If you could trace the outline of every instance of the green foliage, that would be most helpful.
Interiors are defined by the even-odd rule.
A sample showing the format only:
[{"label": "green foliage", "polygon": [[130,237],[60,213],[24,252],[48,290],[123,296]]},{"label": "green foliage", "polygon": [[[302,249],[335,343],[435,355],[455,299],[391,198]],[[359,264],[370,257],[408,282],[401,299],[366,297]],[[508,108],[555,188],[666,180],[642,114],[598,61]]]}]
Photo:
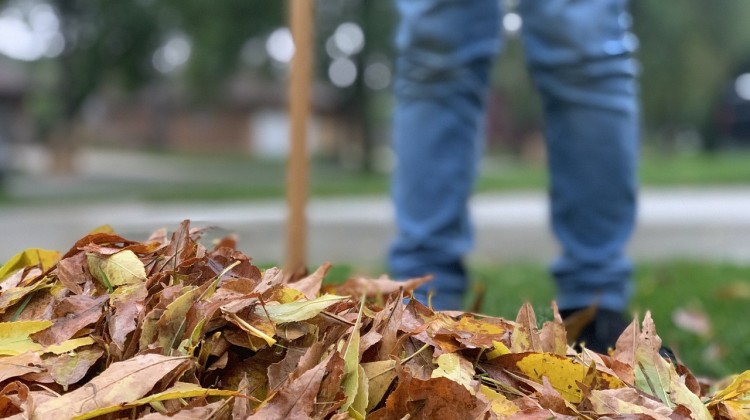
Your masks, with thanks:
[{"label": "green foliage", "polygon": [[750,56],[746,41],[750,35],[750,27],[746,23],[750,18],[750,3],[741,0],[710,2],[687,0],[679,3],[671,2],[631,2],[634,19],[634,30],[641,40],[640,51],[638,55],[643,67],[642,85],[645,120],[649,126],[670,129],[686,127],[699,127],[711,117],[711,109],[725,84],[741,62],[745,62]]},{"label": "green foliage", "polygon": [[[636,292],[630,309],[642,318],[647,310],[651,311],[659,334],[666,345],[670,346],[684,363],[697,374],[720,377],[732,372],[747,369],[747,362],[750,358],[750,323],[737,321],[744,320],[750,293],[750,266],[704,262],[671,261],[667,262],[636,264]],[[485,285],[485,293],[482,307],[487,314],[513,319],[518,307],[525,301],[530,301],[535,308],[546,308],[554,296],[554,288],[543,264],[514,262],[500,266],[476,265],[471,270],[476,282]],[[706,315],[712,328],[710,334],[702,336],[677,326],[674,321],[674,314],[681,309],[691,309]]]}]

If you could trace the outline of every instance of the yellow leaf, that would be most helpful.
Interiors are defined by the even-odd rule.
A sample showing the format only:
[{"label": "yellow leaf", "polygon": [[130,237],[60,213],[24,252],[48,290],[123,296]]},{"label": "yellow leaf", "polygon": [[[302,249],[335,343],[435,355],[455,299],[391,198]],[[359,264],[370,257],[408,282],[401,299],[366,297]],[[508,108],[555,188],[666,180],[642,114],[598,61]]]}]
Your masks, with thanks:
[{"label": "yellow leaf", "polygon": [[53,322],[46,320],[40,321],[27,321],[5,322],[0,323],[0,355],[12,356],[24,353],[28,351],[34,351],[41,350],[43,347],[39,344],[31,340],[30,335],[43,330],[53,325]]},{"label": "yellow leaf", "polygon": [[485,385],[481,385],[480,392],[489,400],[491,411],[499,417],[497,418],[502,418],[510,416],[520,411],[520,409],[511,401],[501,394],[493,390]]},{"label": "yellow leaf", "polygon": [[306,300],[305,295],[301,291],[287,287],[282,287],[282,288],[275,290],[267,300],[267,301],[271,301],[278,302],[282,304],[290,303],[298,301]]},{"label": "yellow leaf", "polygon": [[4,280],[12,274],[21,269],[31,266],[41,265],[42,270],[45,271],[52,267],[59,260],[60,256],[59,252],[35,248],[29,248],[11,257],[0,269],[0,281]]},{"label": "yellow leaf", "polygon": [[472,384],[475,372],[473,366],[468,360],[461,358],[458,354],[452,353],[442,353],[437,359],[438,368],[434,369],[431,375],[432,378],[445,377],[463,386],[474,396],[475,390]]},{"label": "yellow leaf", "polygon": [[585,378],[588,367],[559,355],[548,353],[530,353],[516,363],[517,367],[532,380],[541,383],[542,377],[546,376],[550,383],[562,396],[566,400],[573,403],[579,403],[583,400],[583,395],[582,391],[577,384],[577,382],[585,383]]},{"label": "yellow leaf", "polygon": [[28,286],[22,287],[14,287],[0,293],[0,313],[2,313],[6,310],[20,301],[32,293],[42,289],[51,287],[48,282],[41,281]]},{"label": "yellow leaf", "polygon": [[59,344],[46,347],[43,351],[45,353],[53,353],[59,355],[69,352],[83,346],[94,344],[95,341],[90,337],[83,337],[79,338],[67,340]]},{"label": "yellow leaf", "polygon": [[750,418],[750,369],[740,374],[735,376],[730,384],[725,388],[717,392],[708,404],[708,409],[717,409],[720,405],[733,418],[742,419]]},{"label": "yellow leaf", "polygon": [[182,294],[169,304],[167,306],[157,324],[158,343],[163,349],[166,355],[171,355],[171,350],[177,348],[185,331],[187,313],[200,296],[201,290],[193,286],[189,286],[182,289]]},{"label": "yellow leaf", "polygon": [[313,300],[305,301],[299,301],[276,305],[268,305],[264,308],[259,306],[255,308],[255,313],[260,316],[264,317],[268,316],[275,324],[303,321],[314,317],[327,308],[334,304],[349,298],[346,296],[339,296],[327,294]]},{"label": "yellow leaf", "polygon": [[380,402],[396,376],[395,367],[396,362],[393,360],[387,360],[383,361],[379,361],[360,364],[369,382],[368,387],[368,402],[366,412],[372,410]]},{"label": "yellow leaf", "polygon": [[358,316],[348,342],[344,351],[344,378],[341,385],[347,398],[342,406],[340,407],[339,412],[347,412],[354,402],[360,390],[360,384],[362,383],[359,378],[360,371],[359,360],[360,336],[360,329],[362,317],[362,308],[364,308],[365,299],[363,295],[361,301]]},{"label": "yellow leaf", "polygon": [[190,383],[178,382],[172,387],[160,393],[155,394],[130,402],[123,404],[118,404],[100,408],[74,417],[73,420],[84,420],[94,418],[100,416],[157,402],[181,398],[204,397],[214,396],[223,397],[235,396],[240,395],[237,391],[202,388],[198,385]]},{"label": "yellow leaf", "polygon": [[516,326],[511,335],[511,350],[513,353],[534,352],[543,352],[540,338],[540,334],[532,306],[527,301],[519,311],[516,320]]},{"label": "yellow leaf", "polygon": [[488,360],[491,360],[500,356],[511,353],[510,349],[506,346],[502,342],[493,340],[492,342],[494,348],[486,355]]},{"label": "yellow leaf", "polygon": [[354,400],[349,408],[349,415],[358,420],[364,420],[367,411],[369,396],[369,381],[362,366],[358,364],[358,388]]},{"label": "yellow leaf", "polygon": [[109,224],[105,224],[97,227],[88,232],[89,236],[90,235],[102,233],[107,234],[115,234],[115,232],[113,228]]},{"label": "yellow leaf", "polygon": [[87,255],[87,260],[91,273],[101,281],[112,286],[116,286],[141,283],[146,280],[145,268],[143,263],[131,250],[125,250],[107,257],[92,253]]}]

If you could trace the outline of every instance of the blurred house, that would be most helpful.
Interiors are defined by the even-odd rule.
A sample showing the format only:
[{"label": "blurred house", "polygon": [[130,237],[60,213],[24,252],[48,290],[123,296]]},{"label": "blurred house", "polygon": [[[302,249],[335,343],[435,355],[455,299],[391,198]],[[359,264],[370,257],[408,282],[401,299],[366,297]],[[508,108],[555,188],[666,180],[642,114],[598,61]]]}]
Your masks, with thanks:
[{"label": "blurred house", "polygon": [[[173,84],[153,84],[127,95],[111,89],[104,89],[88,101],[83,110],[83,126],[87,143],[173,151],[194,152],[241,153],[270,158],[286,157],[288,146],[288,126],[286,86],[245,73],[233,77],[225,86],[217,87],[223,91],[219,99],[209,104],[196,103],[186,92]],[[314,89],[309,135],[310,151],[314,154],[333,157],[359,141],[360,135],[355,122],[348,118],[346,101],[337,89],[317,84]]]},{"label": "blurred house", "polygon": [[4,175],[10,168],[12,164],[11,145],[29,136],[29,125],[23,107],[23,102],[28,86],[28,81],[26,73],[20,64],[0,55],[0,177]]}]

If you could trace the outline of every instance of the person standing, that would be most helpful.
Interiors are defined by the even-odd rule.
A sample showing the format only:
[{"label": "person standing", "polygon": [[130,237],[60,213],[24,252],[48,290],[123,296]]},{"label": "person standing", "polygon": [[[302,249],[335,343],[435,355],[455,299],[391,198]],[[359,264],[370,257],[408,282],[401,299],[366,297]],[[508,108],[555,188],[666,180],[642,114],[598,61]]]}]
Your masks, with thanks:
[{"label": "person standing", "polygon": [[[636,218],[639,117],[637,68],[626,0],[520,0],[518,10],[523,22],[521,37],[529,71],[542,99],[548,160],[551,227],[563,251],[549,269],[557,285],[557,302],[564,318],[595,304],[597,313],[583,333],[590,347],[611,345],[627,324],[622,315],[628,304],[632,286],[632,264],[625,252]],[[492,66],[502,44],[499,0],[395,0],[401,18],[396,37],[395,103],[393,145],[397,161],[392,180],[392,196],[396,213],[397,234],[388,252],[388,267],[394,277],[403,278],[433,274],[435,279],[417,291],[416,297],[425,302],[428,290],[435,290],[431,302],[437,310],[461,309],[468,282],[464,259],[474,243],[468,208],[482,150],[482,129]]]}]

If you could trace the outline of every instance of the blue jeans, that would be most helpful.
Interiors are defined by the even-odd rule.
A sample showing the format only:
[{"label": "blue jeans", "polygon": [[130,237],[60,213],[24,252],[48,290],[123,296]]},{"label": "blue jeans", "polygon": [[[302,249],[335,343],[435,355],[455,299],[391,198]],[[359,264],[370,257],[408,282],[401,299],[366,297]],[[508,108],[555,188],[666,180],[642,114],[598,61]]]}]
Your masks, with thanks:
[{"label": "blue jeans", "polygon": [[[637,184],[636,178],[639,131],[637,65],[629,32],[626,0],[521,0],[519,12],[523,19],[522,36],[529,72],[542,97],[550,179],[551,227],[563,250],[550,269],[557,285],[557,301],[561,309],[584,307],[596,302],[600,307],[623,311],[630,296],[632,265],[624,252],[635,223]],[[396,0],[401,20],[396,40],[397,56],[395,84],[394,146],[397,162],[392,181],[392,194],[396,211],[397,234],[388,254],[389,269],[396,279],[431,274],[436,278],[416,295],[424,299],[428,288],[435,291],[432,302],[435,309],[460,309],[468,280],[462,261],[473,245],[468,206],[482,148],[481,132],[491,67],[501,47],[500,12],[497,0]]]}]

